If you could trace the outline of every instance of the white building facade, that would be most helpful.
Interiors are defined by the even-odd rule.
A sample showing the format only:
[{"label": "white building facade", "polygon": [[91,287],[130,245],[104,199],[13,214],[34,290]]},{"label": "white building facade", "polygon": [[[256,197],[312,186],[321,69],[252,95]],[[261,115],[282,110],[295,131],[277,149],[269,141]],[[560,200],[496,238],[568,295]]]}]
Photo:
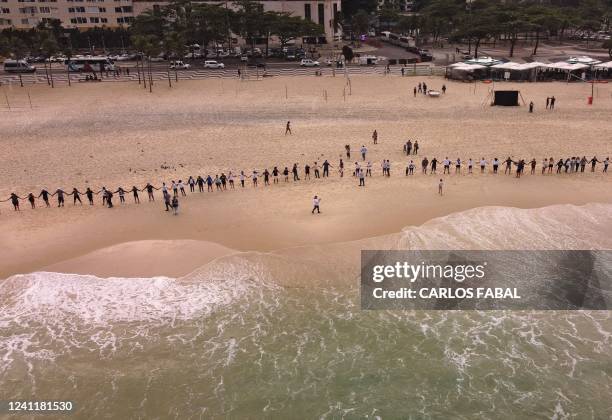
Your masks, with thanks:
[{"label": "white building facade", "polygon": [[[167,5],[169,1],[143,0],[0,0],[0,30],[6,28],[29,29],[48,19],[60,19],[64,28],[73,28],[84,29],[96,27],[110,27],[129,26],[136,16],[146,10]],[[341,38],[341,29],[335,23],[335,19],[341,11],[341,0],[264,0],[259,2],[263,5],[263,11],[285,12],[310,20],[321,25],[324,29],[324,37],[327,42],[332,42]],[[229,8],[236,8],[232,2],[227,2]],[[206,1],[213,4],[220,4],[218,1]]]}]

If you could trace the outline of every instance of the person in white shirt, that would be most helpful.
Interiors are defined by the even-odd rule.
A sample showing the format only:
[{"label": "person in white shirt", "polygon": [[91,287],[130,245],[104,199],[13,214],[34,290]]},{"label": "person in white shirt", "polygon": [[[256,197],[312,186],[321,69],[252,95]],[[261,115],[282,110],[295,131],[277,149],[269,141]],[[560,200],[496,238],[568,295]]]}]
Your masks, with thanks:
[{"label": "person in white shirt", "polygon": [[450,161],[447,156],[443,162],[444,169],[443,170],[443,174],[447,174],[446,173],[450,174]]},{"label": "person in white shirt", "polygon": [[481,174],[482,173],[484,173],[487,162],[483,156],[480,161]]},{"label": "person in white shirt", "polygon": [[471,158],[469,159],[468,160],[468,173],[471,174],[472,174],[473,162]]},{"label": "person in white shirt", "polygon": [[244,171],[241,171],[239,178],[240,179],[241,187],[244,187],[245,180],[245,176]]},{"label": "person in white shirt", "polygon": [[368,161],[366,167],[366,176],[372,176],[372,171],[371,173],[372,165],[371,161]]},{"label": "person in white shirt", "polygon": [[360,150],[362,156],[362,160],[364,160],[364,162],[366,157],[367,151],[367,149],[364,144]]},{"label": "person in white shirt", "polygon": [[316,194],[313,199],[313,206],[312,213],[313,215],[316,209],[317,213],[320,213],[320,204],[321,198],[319,198]]},{"label": "person in white shirt", "polygon": [[359,186],[365,186],[365,176],[364,172],[360,167],[357,171],[357,174],[359,178]]}]

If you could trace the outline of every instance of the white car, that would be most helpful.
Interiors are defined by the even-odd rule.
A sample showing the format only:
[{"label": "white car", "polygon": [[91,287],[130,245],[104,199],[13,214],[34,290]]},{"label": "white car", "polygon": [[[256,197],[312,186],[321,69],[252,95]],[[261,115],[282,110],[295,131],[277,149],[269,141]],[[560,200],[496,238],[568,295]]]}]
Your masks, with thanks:
[{"label": "white car", "polygon": [[243,55],[240,57],[240,61],[242,62],[246,62],[248,61],[248,57],[247,55]]},{"label": "white car", "polygon": [[172,69],[181,70],[188,69],[190,68],[190,64],[185,63],[182,61],[178,60],[176,61],[172,61],[170,65],[171,70]]},{"label": "white car", "polygon": [[305,67],[316,67],[320,66],[320,63],[317,61],[309,59],[302,59],[300,63],[300,66]]},{"label": "white car", "polygon": [[204,68],[213,69],[224,69],[225,67],[223,63],[218,62],[214,60],[206,60],[204,64]]}]

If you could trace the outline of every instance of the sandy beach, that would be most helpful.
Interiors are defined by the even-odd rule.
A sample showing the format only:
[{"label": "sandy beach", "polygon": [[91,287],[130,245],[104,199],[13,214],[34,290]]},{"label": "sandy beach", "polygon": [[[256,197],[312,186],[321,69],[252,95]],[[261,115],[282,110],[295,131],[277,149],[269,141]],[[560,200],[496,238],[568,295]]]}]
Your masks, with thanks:
[{"label": "sandy beach", "polygon": [[[160,81],[151,95],[136,84],[114,83],[55,88],[29,87],[32,109],[23,88],[1,87],[13,108],[2,112],[0,150],[4,162],[0,167],[0,197],[4,198],[14,191],[23,196],[32,191],[80,188],[127,188],[203,175],[289,167],[328,159],[333,166],[331,178],[263,186],[221,192],[191,194],[181,202],[180,216],[174,217],[164,212],[159,191],[156,203],[148,203],[144,192],[138,207],[128,194],[127,205],[104,209],[98,196],[96,206],[73,207],[70,196],[64,209],[45,209],[41,200],[35,212],[23,201],[21,213],[13,212],[9,203],[2,203],[0,218],[0,277],[42,270],[114,276],[184,275],[212,259],[237,251],[270,251],[303,245],[340,242],[389,234],[433,218],[476,207],[491,206],[534,208],[555,204],[611,203],[612,195],[610,176],[601,172],[570,175],[539,175],[539,167],[542,157],[597,156],[601,159],[612,154],[612,88],[605,84],[597,84],[593,106],[586,105],[591,85],[557,83],[497,85],[499,89],[518,89],[526,102],[535,101],[535,113],[529,114],[526,106],[509,108],[489,107],[486,98],[491,85],[455,83],[438,78],[351,77],[350,90],[344,77],[271,78],[263,81],[213,80],[182,81],[170,89]],[[445,176],[445,196],[436,195],[438,177],[419,174],[407,178],[402,174],[409,159],[402,152],[402,144],[409,138],[420,143],[417,167],[423,156],[454,159],[537,158],[538,175],[521,177],[477,173]],[[340,179],[336,169],[346,143],[351,145],[354,162],[363,143],[374,166],[374,176],[362,190],[349,174],[353,164],[345,159],[346,175]],[[446,95],[438,99],[412,95],[412,88],[421,80],[432,88],[449,87]],[[322,197],[321,216],[310,215],[311,199],[316,194]],[[380,160],[391,159],[392,178],[381,177]],[[545,98],[554,95],[557,99],[555,112],[544,110]],[[286,120],[292,121],[293,135],[283,136]],[[373,145],[370,136],[377,128],[380,144]]]}]

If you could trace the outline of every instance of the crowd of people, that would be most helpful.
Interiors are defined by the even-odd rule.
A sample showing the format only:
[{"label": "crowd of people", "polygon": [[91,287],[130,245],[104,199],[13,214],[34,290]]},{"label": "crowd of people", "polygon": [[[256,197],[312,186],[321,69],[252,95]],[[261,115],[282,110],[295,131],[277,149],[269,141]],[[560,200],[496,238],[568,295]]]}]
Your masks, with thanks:
[{"label": "crowd of people", "polygon": [[[128,188],[119,187],[114,190],[103,187],[96,192],[89,187],[83,192],[74,187],[69,193],[59,188],[52,192],[43,188],[37,196],[31,192],[22,197],[13,192],[8,198],[0,202],[10,201],[15,211],[20,211],[20,201],[27,201],[34,210],[37,206],[37,200],[41,199],[46,207],[50,207],[51,198],[56,197],[58,207],[64,207],[67,197],[71,197],[73,205],[83,205],[82,196],[86,198],[89,205],[94,206],[94,196],[102,196],[102,205],[112,209],[115,195],[118,195],[120,205],[126,203],[126,196],[131,194],[134,203],[140,204],[140,193],[146,193],[149,202],[155,202],[155,191],[161,190],[166,211],[178,214],[179,204],[179,197],[187,197],[187,187],[190,193],[205,192],[224,191],[228,189],[244,188],[249,181],[253,187],[258,187],[262,178],[264,186],[285,182],[306,180],[330,177],[330,169],[336,169],[340,178],[345,177],[345,162],[341,157],[336,167],[327,160],[322,162],[306,163],[302,168],[297,163],[280,169],[277,165],[270,169],[234,172],[230,170],[227,174],[189,176],[185,182],[181,179],[171,181],[170,186],[163,182],[158,188],[149,183],[142,187],[133,186]],[[504,174],[520,178],[528,167],[532,176],[537,173],[538,162],[534,157],[530,160],[507,158],[501,161],[498,157],[488,160],[482,156],[479,160],[444,157],[443,159],[423,157],[420,162],[415,160],[420,148],[418,140],[408,140],[403,146],[403,152],[412,158],[406,164],[404,176],[415,176],[418,165],[422,174],[438,175],[441,165],[442,175],[461,174],[473,174],[475,166],[482,175],[487,172],[498,174],[503,169]],[[539,172],[543,175],[548,174],[559,174],[584,173],[588,166],[590,172],[595,172],[598,163],[603,164],[602,172],[607,173],[610,161],[609,156],[602,160],[594,156],[589,159],[585,156],[573,156],[556,160],[552,157],[541,159]],[[368,149],[364,143],[359,150],[360,161],[356,159],[350,171],[360,187],[365,187],[367,177],[372,177],[374,165],[368,158]],[[390,177],[392,169],[391,160],[383,159],[380,164],[383,176]],[[346,161],[351,161],[351,145],[345,144]],[[378,144],[378,133],[375,129],[372,136],[373,144]],[[438,192],[442,194],[443,179],[439,179]],[[287,121],[286,130],[290,132],[290,123]]]}]

